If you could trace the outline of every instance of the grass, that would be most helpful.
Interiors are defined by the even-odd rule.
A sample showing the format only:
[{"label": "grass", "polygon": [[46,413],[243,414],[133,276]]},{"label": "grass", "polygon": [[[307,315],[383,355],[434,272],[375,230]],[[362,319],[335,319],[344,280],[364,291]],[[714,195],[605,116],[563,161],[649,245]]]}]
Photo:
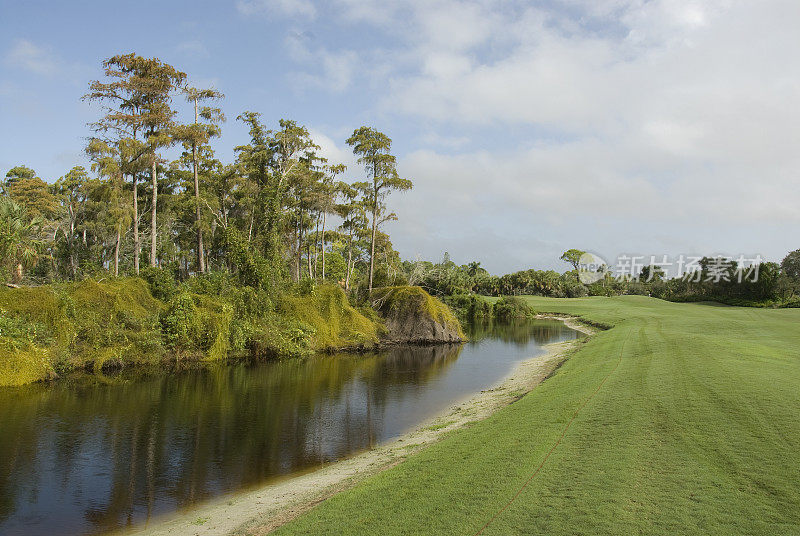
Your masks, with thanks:
[{"label": "grass", "polygon": [[798,534],[800,525],[800,311],[670,303],[644,297],[626,297],[569,299],[525,298],[536,311],[578,315],[595,324],[612,326],[581,345],[556,374],[530,393],[482,422],[454,433],[401,464],[327,500],[302,517],[280,528],[275,534],[473,535],[511,500],[564,434],[536,476],[481,534],[537,534],[560,535],[619,534]]}]

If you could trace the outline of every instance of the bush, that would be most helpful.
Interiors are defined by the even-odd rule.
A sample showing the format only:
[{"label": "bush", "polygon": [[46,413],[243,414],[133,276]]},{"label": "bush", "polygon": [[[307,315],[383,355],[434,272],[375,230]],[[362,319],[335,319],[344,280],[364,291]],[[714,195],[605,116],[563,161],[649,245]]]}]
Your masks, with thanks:
[{"label": "bush", "polygon": [[462,339],[467,340],[460,323],[452,311],[445,303],[429,294],[419,286],[397,286],[375,289],[373,297],[377,303],[376,308],[382,312],[391,311],[403,312],[411,309],[411,316],[419,310],[438,323],[454,330]]},{"label": "bush", "polygon": [[516,319],[521,319],[534,317],[535,313],[523,298],[512,296],[505,296],[495,303],[493,308],[495,317],[499,320],[504,321],[508,321]]},{"label": "bush", "polygon": [[323,349],[371,345],[377,342],[380,325],[365,316],[350,304],[343,290],[338,285],[324,284],[316,287],[307,295],[293,296],[289,295],[281,298],[278,304],[278,312],[289,321],[312,329],[311,346],[317,349]]},{"label": "bush", "polygon": [[157,267],[146,267],[140,271],[140,277],[148,283],[151,293],[157,299],[167,302],[171,300],[178,292],[178,285],[175,274],[170,270]]},{"label": "bush", "polygon": [[461,293],[444,297],[443,300],[459,318],[469,321],[480,319],[484,319],[491,318],[493,314],[493,308],[491,303],[479,295]]},{"label": "bush", "polygon": [[167,346],[178,351],[202,353],[207,360],[225,359],[230,348],[231,323],[233,318],[233,310],[231,306],[208,297],[184,291],[177,295],[162,314],[160,320],[162,333]]}]

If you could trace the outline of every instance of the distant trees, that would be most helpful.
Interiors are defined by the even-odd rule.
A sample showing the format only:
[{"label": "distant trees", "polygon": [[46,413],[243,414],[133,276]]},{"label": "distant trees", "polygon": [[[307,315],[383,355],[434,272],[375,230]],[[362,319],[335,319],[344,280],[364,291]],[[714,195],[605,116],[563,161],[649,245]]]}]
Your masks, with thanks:
[{"label": "distant trees", "polygon": [[780,267],[784,274],[788,277],[796,281],[800,281],[800,249],[788,253],[782,261]]},{"label": "distant trees", "polygon": [[578,249],[570,249],[561,254],[560,259],[566,262],[572,266],[575,271],[576,280],[580,281],[580,277],[578,273],[579,266],[581,257],[586,254],[586,252]]}]

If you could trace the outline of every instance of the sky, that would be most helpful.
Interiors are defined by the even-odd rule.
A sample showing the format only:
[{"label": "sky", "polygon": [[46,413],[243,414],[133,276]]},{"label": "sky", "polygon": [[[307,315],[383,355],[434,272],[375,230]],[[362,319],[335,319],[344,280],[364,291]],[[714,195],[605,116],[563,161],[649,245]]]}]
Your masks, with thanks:
[{"label": "sky", "polygon": [[245,110],[260,112],[268,125],[287,117],[307,126],[329,161],[347,164],[346,178],[359,181],[365,176],[344,141],[358,126],[369,125],[391,136],[400,174],[414,182],[414,190],[390,195],[388,203],[399,219],[386,227],[403,259],[440,259],[446,250],[459,265],[475,260],[496,274],[530,268],[566,270],[558,256],[569,247],[595,252],[613,265],[618,255],[730,255],[778,260],[800,246],[800,5],[797,0],[550,0],[541,2],[428,0],[254,0],[98,2],[0,1],[0,173],[23,163],[51,182],[76,165],[89,166],[83,153],[90,122],[99,118],[99,106],[81,100],[90,80],[102,77],[101,60],[124,51],[158,57],[184,71],[194,86],[213,86],[227,95],[222,104],[228,120],[215,146],[222,161],[233,161],[235,146],[248,142],[246,128],[234,118]]}]

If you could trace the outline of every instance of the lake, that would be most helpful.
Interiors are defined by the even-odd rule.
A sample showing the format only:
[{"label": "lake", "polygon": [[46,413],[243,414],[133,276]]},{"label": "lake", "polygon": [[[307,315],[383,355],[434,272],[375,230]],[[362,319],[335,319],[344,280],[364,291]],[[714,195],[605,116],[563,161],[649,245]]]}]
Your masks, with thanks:
[{"label": "lake", "polygon": [[0,388],[0,535],[62,534],[97,534],[128,526],[227,493],[234,492],[348,457],[406,432],[473,393],[488,388],[508,375],[519,361],[540,354],[544,344],[578,338],[580,334],[556,320],[537,320],[511,325],[475,325],[466,330],[471,342],[461,345],[399,347],[372,354],[324,354],[309,359],[250,364],[241,363],[163,374],[123,371],[110,376],[78,376],[53,383],[16,388]]}]

